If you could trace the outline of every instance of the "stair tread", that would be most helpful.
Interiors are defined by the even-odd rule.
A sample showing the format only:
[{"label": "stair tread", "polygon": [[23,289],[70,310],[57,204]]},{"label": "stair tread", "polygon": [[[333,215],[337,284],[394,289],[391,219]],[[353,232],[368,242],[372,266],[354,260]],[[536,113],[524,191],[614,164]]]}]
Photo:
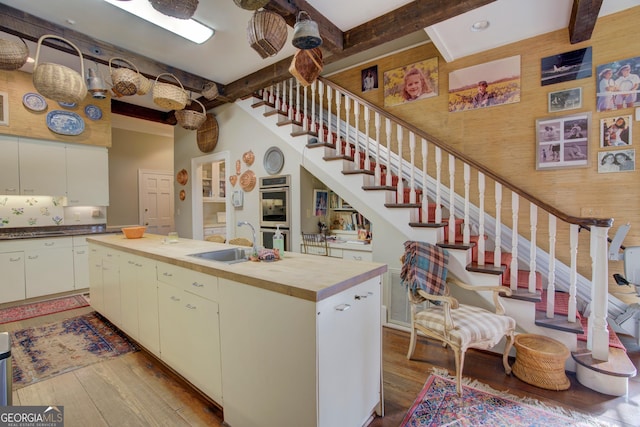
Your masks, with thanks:
[{"label": "stair tread", "polygon": [[573,322],[569,322],[566,315],[555,313],[553,318],[547,318],[545,312],[541,311],[536,311],[536,315],[535,324],[539,326],[562,331],[578,334],[585,333],[581,323],[579,321]]},{"label": "stair tread", "polygon": [[633,377],[637,374],[637,370],[633,363],[629,358],[625,351],[617,348],[609,348],[609,357],[607,361],[604,361],[593,358],[592,353],[586,346],[579,343],[578,349],[572,353],[573,359],[581,365],[600,373],[620,377]]}]

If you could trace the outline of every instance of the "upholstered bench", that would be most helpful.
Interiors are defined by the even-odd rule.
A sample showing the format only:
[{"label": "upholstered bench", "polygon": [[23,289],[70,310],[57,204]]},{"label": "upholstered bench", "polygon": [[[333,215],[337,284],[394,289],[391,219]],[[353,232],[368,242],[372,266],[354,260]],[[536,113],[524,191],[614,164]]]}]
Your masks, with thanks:
[{"label": "upholstered bench", "polygon": [[558,341],[545,336],[532,334],[518,334],[515,339],[514,346],[516,350],[516,361],[512,367],[512,371],[515,376],[526,383],[542,388],[556,391],[569,389],[570,382],[565,372],[565,361],[569,357],[570,353],[567,347]]}]

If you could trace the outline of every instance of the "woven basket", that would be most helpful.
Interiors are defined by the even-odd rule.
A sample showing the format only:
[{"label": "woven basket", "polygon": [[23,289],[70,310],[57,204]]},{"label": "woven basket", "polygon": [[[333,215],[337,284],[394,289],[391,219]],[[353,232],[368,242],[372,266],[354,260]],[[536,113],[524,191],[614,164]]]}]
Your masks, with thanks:
[{"label": "woven basket", "polygon": [[195,12],[199,3],[198,0],[149,0],[153,8],[162,13],[163,14],[180,19],[186,20],[191,18]]},{"label": "woven basket", "polygon": [[251,47],[258,52],[263,59],[275,55],[281,50],[285,43],[287,38],[287,24],[283,17],[274,12],[264,10],[260,10],[255,12],[249,22],[247,29],[247,35],[248,41]]},{"label": "woven basket", "polygon": [[268,4],[270,0],[234,0],[234,3],[239,7],[246,10],[256,10],[261,8]]},{"label": "woven basket", "polygon": [[192,100],[199,104],[202,109],[202,112],[197,111],[189,109],[185,109],[181,110],[175,112],[175,116],[179,125],[184,128],[188,130],[195,130],[199,128],[207,119],[206,114],[206,110],[203,104],[197,100]]},{"label": "woven basket", "polygon": [[[155,104],[163,108],[173,110],[181,110],[185,108],[188,100],[188,94],[184,89],[182,84],[177,77],[169,73],[162,73],[157,76],[153,89],[153,100]],[[158,81],[158,78],[163,75],[167,75],[173,77],[178,82],[179,87],[175,85],[161,82]]]},{"label": "woven basket", "polygon": [[208,100],[212,100],[216,98],[219,94],[218,88],[215,82],[209,82],[204,85],[202,92],[202,95]]},{"label": "woven basket", "polygon": [[152,86],[152,84],[150,80],[141,74],[139,76],[139,84],[138,88],[137,95],[145,95],[151,90]]},{"label": "woven basket", "polygon": [[197,145],[201,152],[206,153],[213,151],[216,146],[218,141],[219,129],[218,123],[214,115],[210,113],[207,113],[205,122],[198,128],[197,135]]},{"label": "woven basket", "polygon": [[308,86],[316,80],[323,68],[322,52],[320,48],[314,48],[312,49],[303,49],[297,51],[292,60],[289,71],[302,86]]},{"label": "woven basket", "polygon": [[568,348],[563,344],[558,341],[544,336],[532,334],[519,334],[515,340],[514,346],[516,350],[516,361],[512,367],[512,371],[517,378],[527,383],[541,388],[558,391],[570,388],[570,381],[566,375],[565,370],[565,361],[570,355]]},{"label": "woven basket", "polygon": [[[56,101],[66,103],[78,103],[86,97],[87,93],[87,88],[85,84],[83,57],[81,51],[71,42],[63,38],[53,35],[43,35],[38,42],[32,77],[34,86],[41,95]],[[81,74],[74,70],[62,65],[51,63],[38,64],[40,49],[43,41],[48,38],[54,38],[62,41],[70,45],[77,51],[80,61],[80,66]]]},{"label": "woven basket", "polygon": [[[108,63],[114,91],[124,96],[129,96],[137,94],[140,82],[140,75],[136,66],[125,59],[115,57],[110,59]],[[135,69],[135,71],[129,68],[112,68],[112,61],[116,60],[122,61]]]},{"label": "woven basket", "polygon": [[21,43],[12,40],[0,39],[0,69],[9,70],[16,70],[20,68],[25,64],[29,54],[29,51],[25,41],[21,38]]}]

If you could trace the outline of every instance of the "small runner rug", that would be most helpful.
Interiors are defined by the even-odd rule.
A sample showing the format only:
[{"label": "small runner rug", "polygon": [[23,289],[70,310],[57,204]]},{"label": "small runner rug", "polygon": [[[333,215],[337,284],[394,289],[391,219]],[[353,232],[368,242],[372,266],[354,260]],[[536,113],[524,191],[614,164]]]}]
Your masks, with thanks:
[{"label": "small runner rug", "polygon": [[139,350],[139,348],[106,319],[94,311],[84,315],[40,326],[15,331],[11,333],[11,341],[13,365],[13,385],[16,389],[101,361]]},{"label": "small runner rug", "polygon": [[70,296],[44,301],[25,304],[0,310],[0,324],[8,323],[60,312],[88,306],[89,304],[88,300],[83,295],[73,295]]},{"label": "small runner rug", "polygon": [[571,413],[561,408],[552,408],[532,399],[523,399],[493,389],[476,381],[463,386],[463,396],[459,398],[456,392],[455,379],[447,378],[437,374],[431,374],[421,391],[401,423],[401,427],[416,427],[455,426],[476,427],[480,426],[503,427],[538,426],[550,427],[587,426],[609,426],[583,414]]}]

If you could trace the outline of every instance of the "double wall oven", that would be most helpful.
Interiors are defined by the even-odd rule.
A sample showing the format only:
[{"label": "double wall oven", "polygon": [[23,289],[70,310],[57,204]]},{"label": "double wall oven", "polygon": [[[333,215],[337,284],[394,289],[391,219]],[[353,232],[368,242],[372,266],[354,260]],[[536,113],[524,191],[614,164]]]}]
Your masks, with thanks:
[{"label": "double wall oven", "polygon": [[284,237],[285,250],[290,252],[290,238],[289,234],[290,230],[291,215],[290,196],[290,175],[284,175],[280,176],[260,177],[259,184],[260,231],[262,241],[262,245],[266,248],[273,249],[273,238],[276,232],[278,225]]}]

